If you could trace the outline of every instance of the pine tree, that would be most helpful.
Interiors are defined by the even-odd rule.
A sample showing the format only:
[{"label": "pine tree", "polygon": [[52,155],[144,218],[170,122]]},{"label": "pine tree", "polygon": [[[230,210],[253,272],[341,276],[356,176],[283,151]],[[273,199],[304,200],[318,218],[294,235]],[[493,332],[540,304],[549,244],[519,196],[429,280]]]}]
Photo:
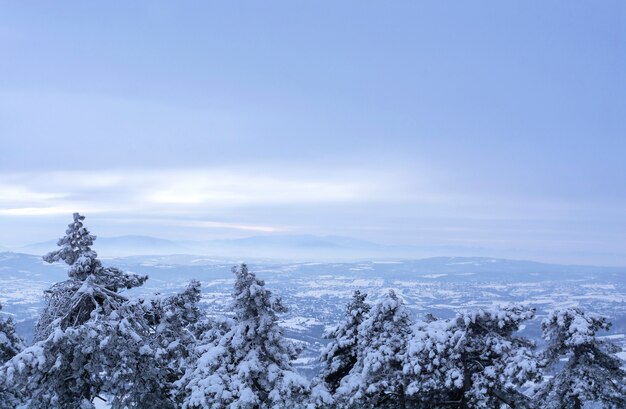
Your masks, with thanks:
[{"label": "pine tree", "polygon": [[[15,332],[15,326],[11,318],[4,318],[0,317],[0,366],[12,358],[24,348],[24,344],[21,338]],[[10,384],[7,381],[0,370],[0,409],[5,409],[14,408],[18,406],[21,398],[17,390]],[[3,306],[0,303],[0,312]]]},{"label": "pine tree", "polygon": [[371,307],[365,301],[367,294],[363,294],[358,290],[356,290],[351,301],[346,307],[346,312],[345,321],[341,323],[324,335],[326,339],[330,339],[330,341],[321,352],[321,356],[322,368],[319,376],[325,383],[330,393],[334,394],[339,386],[341,381],[351,370],[354,366],[357,360],[358,334],[358,326],[366,319]]},{"label": "pine tree", "polygon": [[462,365],[460,363],[461,350],[459,344],[463,338],[463,330],[457,327],[457,320],[439,320],[430,315],[427,321],[418,322],[413,329],[413,334],[408,344],[404,367],[404,372],[407,377],[407,394],[413,402],[417,403],[418,407],[435,408],[449,404],[453,408],[458,408],[451,396],[454,391],[462,389],[464,384]]},{"label": "pine tree", "polygon": [[233,294],[234,323],[231,329],[218,341],[206,348],[204,353],[198,359],[194,368],[187,373],[181,382],[184,398],[183,408],[252,408],[297,407],[298,400],[304,398],[308,390],[308,382],[295,371],[289,362],[297,356],[297,351],[293,344],[284,338],[282,331],[277,323],[277,314],[287,312],[280,299],[267,290],[263,281],[256,278],[255,274],[249,271],[246,265],[242,264],[239,268],[232,268],[236,278]]},{"label": "pine tree", "polygon": [[83,221],[86,218],[78,213],[73,213],[73,222],[69,224],[66,231],[66,235],[59,239],[57,245],[61,248],[45,255],[43,258],[46,262],[51,263],[62,261],[69,265],[68,275],[72,278],[84,281],[88,274],[92,273],[102,266],[97,257],[97,253],[91,249],[96,236],[90,234],[89,230],[84,226]]},{"label": "pine tree", "polygon": [[106,331],[109,348],[114,347],[117,352],[113,357],[117,361],[109,366],[109,372],[104,389],[112,398],[111,405],[115,408],[140,408],[145,406],[145,402],[150,402],[151,406],[165,409],[178,407],[175,400],[176,384],[185,372],[191,352],[196,341],[195,326],[200,322],[201,314],[197,305],[200,299],[200,283],[193,280],[183,292],[169,296],[157,296],[147,300],[140,300],[125,306],[129,311],[124,316],[136,317],[139,310],[142,316],[129,327],[138,329],[133,336],[128,337],[120,320],[112,319],[110,328]]},{"label": "pine tree", "polygon": [[181,379],[174,383],[174,396],[177,407],[182,407],[184,403],[188,400],[190,393],[189,384],[195,384],[194,377],[198,376],[204,370],[200,368],[199,361],[203,356],[216,348],[222,339],[234,326],[235,322],[231,317],[222,315],[204,316],[193,327],[195,339],[195,343],[189,347],[189,354],[185,371]]},{"label": "pine tree", "polygon": [[[15,325],[11,317],[5,318],[0,317],[0,365],[4,363],[21,351],[24,347],[23,340],[15,333]],[[0,304],[0,313],[2,309],[2,304]]]},{"label": "pine tree", "polygon": [[45,339],[58,327],[64,329],[70,326],[76,326],[88,321],[93,310],[112,300],[116,300],[114,304],[118,304],[126,299],[118,294],[120,289],[128,289],[140,286],[146,281],[147,277],[125,272],[115,267],[103,267],[95,252],[90,247],[96,238],[83,224],[85,217],[75,212],[73,216],[74,222],[68,225],[65,235],[57,243],[61,248],[46,255],[42,258],[49,263],[63,261],[69,265],[68,274],[70,279],[52,286],[45,294],[47,304],[37,324],[34,338],[35,342]]},{"label": "pine tree", "polygon": [[175,383],[181,379],[190,363],[190,358],[196,342],[197,326],[202,324],[202,315],[198,307],[201,296],[201,285],[199,281],[194,280],[188,286],[186,290],[176,295],[165,298],[153,303],[153,314],[151,318],[156,325],[154,329],[154,334],[151,338],[151,345],[154,351],[156,362],[163,377],[161,384],[161,390],[171,397],[175,394]]},{"label": "pine tree", "polygon": [[311,382],[310,393],[308,398],[308,402],[306,406],[307,409],[327,409],[339,407],[333,396],[328,389],[327,385],[320,378],[316,377]]},{"label": "pine tree", "polygon": [[620,367],[622,363],[615,353],[621,350],[610,342],[597,339],[595,334],[600,330],[609,330],[610,324],[606,318],[588,313],[579,308],[569,308],[552,312],[542,323],[543,335],[548,344],[544,355],[546,367],[554,367],[562,358],[567,360],[563,368],[543,386],[537,395],[542,407],[552,409],[580,409],[588,402],[601,403],[603,408],[626,408],[626,372]]},{"label": "pine tree", "polygon": [[407,310],[402,301],[391,289],[372,309],[368,317],[358,326],[358,335],[359,343],[357,351],[357,361],[349,374],[342,379],[336,394],[337,401],[351,407],[369,407],[384,408],[405,407],[405,381],[403,373],[403,364],[406,347],[411,331],[411,321]]},{"label": "pine tree", "polygon": [[120,289],[142,285],[148,277],[123,272],[116,268],[104,268],[91,247],[94,238],[82,224],[83,216],[74,213],[74,222],[69,225],[66,236],[58,240],[61,249],[44,257],[47,262],[64,260],[69,266],[69,280],[55,285],[47,292],[48,303],[37,325],[35,343],[12,358],[3,369],[3,376],[18,389],[26,393],[28,408],[68,407],[73,408],[92,408],[94,399],[99,397],[107,383],[106,377],[120,363],[120,357],[129,352],[122,348],[125,344],[114,345],[111,341],[113,329],[121,333],[119,340],[130,338],[139,343],[146,329],[142,315],[126,297],[119,293]]},{"label": "pine tree", "polygon": [[519,391],[518,387],[529,381],[537,381],[541,375],[533,351],[534,346],[530,341],[514,335],[521,323],[534,317],[534,310],[525,306],[509,305],[498,308],[461,313],[453,320],[438,320],[417,324],[410,342],[405,367],[405,373],[411,381],[407,388],[408,394],[422,407],[441,407],[472,408],[499,407],[524,408],[530,405],[528,398]]}]

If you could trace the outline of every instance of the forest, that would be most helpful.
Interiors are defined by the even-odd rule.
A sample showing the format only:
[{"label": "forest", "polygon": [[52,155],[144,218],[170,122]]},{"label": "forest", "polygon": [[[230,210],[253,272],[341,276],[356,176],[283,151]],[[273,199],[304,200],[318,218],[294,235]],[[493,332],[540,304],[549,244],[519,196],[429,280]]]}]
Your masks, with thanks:
[{"label": "forest", "polygon": [[84,225],[85,217],[75,212],[64,237],[58,240],[59,248],[42,257],[48,263],[65,262],[69,279],[51,286],[45,293],[46,305],[39,318],[31,346],[18,337],[12,318],[0,318],[0,408],[93,408],[98,407],[127,408],[523,408],[573,409],[587,407],[626,408],[626,372],[616,354],[619,348],[596,334],[611,327],[606,318],[577,307],[553,310],[541,323],[543,341],[540,345],[518,334],[524,323],[535,318],[533,305],[509,304],[460,312],[452,319],[442,319],[429,314],[414,319],[400,297],[393,291],[370,303],[365,292],[356,290],[346,307],[343,320],[325,334],[327,343],[320,354],[321,371],[311,380],[296,371],[291,363],[300,353],[300,346],[285,336],[277,320],[288,308],[245,263],[234,267],[231,313],[216,315],[199,307],[202,284],[192,280],[184,291],[171,295],[132,297],[124,291],[144,285],[148,277],[103,265],[92,247],[96,238]]}]

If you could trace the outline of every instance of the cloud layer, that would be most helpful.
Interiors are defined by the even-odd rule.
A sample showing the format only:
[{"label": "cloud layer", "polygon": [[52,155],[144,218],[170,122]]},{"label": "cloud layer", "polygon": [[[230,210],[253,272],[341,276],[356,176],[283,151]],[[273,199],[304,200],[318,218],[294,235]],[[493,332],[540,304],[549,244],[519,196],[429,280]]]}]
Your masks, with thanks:
[{"label": "cloud layer", "polygon": [[560,0],[524,3],[494,1],[482,8],[470,3],[421,2],[367,3],[341,2],[329,7],[315,3],[272,2],[267,4],[199,3],[186,5],[139,1],[121,6],[115,2],[79,3],[63,9],[54,4],[7,3],[0,14],[0,47],[4,64],[0,64],[0,246],[8,247],[58,237],[74,210],[85,213],[94,232],[104,236],[140,234],[181,239],[229,238],[260,234],[344,235],[389,244],[446,247],[453,256],[460,251],[552,261],[626,264],[626,115],[626,55],[619,39],[623,32],[623,2],[609,0],[590,7]]}]

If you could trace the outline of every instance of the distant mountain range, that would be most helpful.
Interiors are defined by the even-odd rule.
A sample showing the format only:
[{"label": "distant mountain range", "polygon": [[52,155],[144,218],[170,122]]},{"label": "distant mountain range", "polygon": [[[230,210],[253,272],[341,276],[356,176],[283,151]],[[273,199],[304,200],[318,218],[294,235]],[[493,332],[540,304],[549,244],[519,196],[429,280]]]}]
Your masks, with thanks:
[{"label": "distant mountain range", "polygon": [[[146,236],[137,236],[127,235],[129,236],[107,237],[97,237],[93,247],[101,257],[116,257],[134,255],[152,255],[175,254],[190,254],[191,248],[184,246],[180,243],[170,240]],[[51,240],[32,244],[14,249],[14,251],[29,254],[42,255],[57,248],[57,240]]]},{"label": "distant mountain range", "polygon": [[[427,256],[426,252],[432,255],[433,248],[427,249],[408,246],[389,246],[348,237],[303,235],[270,235],[228,240],[208,240],[204,241],[174,240],[143,236],[98,237],[93,247],[102,258],[138,255],[157,255],[190,254],[219,257],[257,257],[285,260],[322,259],[322,260],[357,259],[377,257],[396,257],[413,258]],[[42,255],[56,248],[56,239],[12,249],[13,251],[30,254]],[[447,248],[448,255],[451,249]]]},{"label": "distant mountain range", "polygon": [[[549,253],[526,252],[513,249],[508,251],[476,247],[448,246],[418,246],[386,245],[350,237],[336,236],[292,235],[262,235],[238,239],[193,241],[194,240],[173,240],[146,236],[129,235],[113,237],[98,237],[93,248],[103,258],[136,256],[192,255],[222,259],[252,260],[270,260],[296,262],[310,261],[327,262],[369,260],[414,260],[445,256],[482,257],[504,259],[523,259],[556,260],[569,258],[567,254],[562,257],[550,257]],[[1,248],[0,251],[11,251],[41,256],[57,248],[56,239],[16,248]],[[626,264],[620,259],[608,265],[620,266]],[[606,260],[612,260],[607,255]],[[602,266],[606,263],[596,263]]]}]

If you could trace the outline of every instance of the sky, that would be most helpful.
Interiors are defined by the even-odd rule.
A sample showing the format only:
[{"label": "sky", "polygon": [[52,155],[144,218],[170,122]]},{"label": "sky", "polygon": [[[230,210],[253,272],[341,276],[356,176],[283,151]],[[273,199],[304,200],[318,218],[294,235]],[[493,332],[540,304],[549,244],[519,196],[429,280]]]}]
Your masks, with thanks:
[{"label": "sky", "polygon": [[626,265],[626,4],[622,1],[534,1],[518,2],[358,1],[124,2],[42,2],[0,1],[0,247],[9,248],[60,237],[75,210],[85,214],[91,230],[100,236],[139,235],[192,240],[224,239],[263,235],[340,235],[392,245],[437,246],[468,255],[477,249],[498,256],[568,263]]}]

